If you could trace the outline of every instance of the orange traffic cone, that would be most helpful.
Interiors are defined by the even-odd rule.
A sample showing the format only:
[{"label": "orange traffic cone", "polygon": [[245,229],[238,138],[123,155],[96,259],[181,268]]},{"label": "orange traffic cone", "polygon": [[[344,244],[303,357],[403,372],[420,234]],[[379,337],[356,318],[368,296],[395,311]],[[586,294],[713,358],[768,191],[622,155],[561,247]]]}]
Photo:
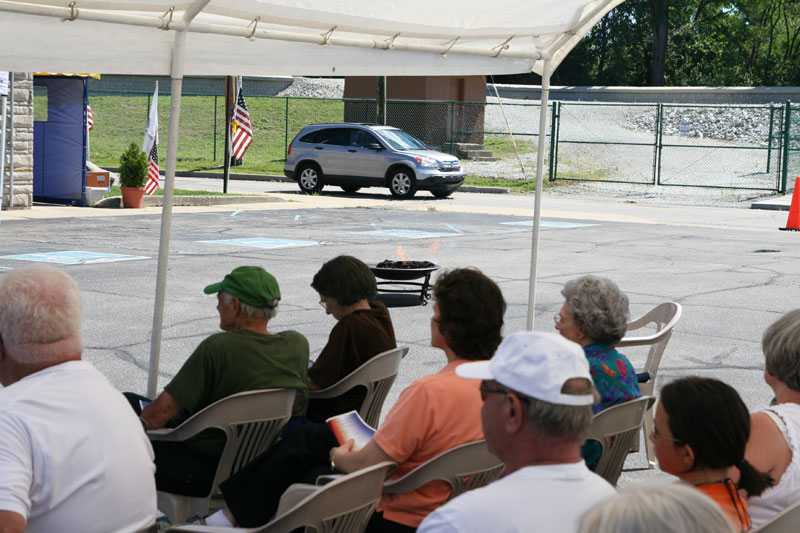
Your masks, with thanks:
[{"label": "orange traffic cone", "polygon": [[786,228],[778,228],[781,230],[800,231],[800,175],[796,179],[795,186],[791,203]]}]

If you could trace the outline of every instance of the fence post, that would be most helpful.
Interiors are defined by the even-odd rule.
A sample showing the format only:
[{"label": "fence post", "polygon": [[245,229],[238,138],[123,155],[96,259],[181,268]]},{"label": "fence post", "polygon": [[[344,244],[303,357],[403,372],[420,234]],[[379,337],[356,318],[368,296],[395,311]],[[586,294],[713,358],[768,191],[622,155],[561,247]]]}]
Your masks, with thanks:
[{"label": "fence post", "polygon": [[772,146],[774,131],[774,117],[775,109],[773,104],[769,104],[770,110],[769,132],[768,136],[767,153],[767,159],[766,172],[769,173],[771,165],[771,156]]},{"label": "fence post", "polygon": [[[454,124],[455,112],[454,110],[455,102],[451,100],[450,105],[450,154],[454,156]],[[484,110],[485,113],[485,107]]]},{"label": "fence post", "polygon": [[557,108],[559,102],[554,100],[552,104],[551,136],[549,160],[549,175],[548,177],[549,181],[554,181],[555,171],[554,173],[555,164],[556,142],[557,144],[556,129],[556,123],[558,119]]},{"label": "fence post", "polygon": [[788,168],[788,157],[790,145],[789,146],[790,140],[791,118],[790,119],[791,111],[791,103],[788,99],[785,104],[784,130],[783,141],[783,157],[781,183],[779,192],[784,195],[786,191]]},{"label": "fence post", "polygon": [[284,161],[287,157],[288,147],[289,123],[289,98],[288,95],[285,99],[285,136]]},{"label": "fence post", "polygon": [[216,148],[217,136],[217,129],[216,131],[217,125],[217,95],[214,95],[214,114],[213,137],[213,161],[216,161],[216,154],[217,146]]},{"label": "fence post", "polygon": [[654,185],[660,185],[660,177],[661,167],[660,163],[661,157],[661,144],[663,104],[657,104],[656,117],[656,126],[654,150],[653,161],[653,181]]}]

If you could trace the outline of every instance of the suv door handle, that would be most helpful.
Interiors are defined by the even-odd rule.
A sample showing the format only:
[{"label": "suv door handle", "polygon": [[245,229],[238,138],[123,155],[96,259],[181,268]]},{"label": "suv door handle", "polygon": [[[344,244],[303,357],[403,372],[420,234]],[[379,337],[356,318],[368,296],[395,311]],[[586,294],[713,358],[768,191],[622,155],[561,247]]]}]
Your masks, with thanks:
[{"label": "suv door handle", "polygon": [[314,148],[317,150],[322,150],[325,148],[321,146],[315,146]]},{"label": "suv door handle", "polygon": [[348,152],[355,153],[358,151],[354,149],[348,149]]}]

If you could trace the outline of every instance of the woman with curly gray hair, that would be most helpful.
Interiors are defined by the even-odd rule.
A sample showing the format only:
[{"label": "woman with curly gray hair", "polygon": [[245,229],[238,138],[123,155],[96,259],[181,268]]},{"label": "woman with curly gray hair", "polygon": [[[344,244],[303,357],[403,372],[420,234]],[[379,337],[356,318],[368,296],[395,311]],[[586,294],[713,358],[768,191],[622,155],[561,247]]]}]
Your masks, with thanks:
[{"label": "woman with curly gray hair", "polygon": [[[641,396],[635,370],[628,359],[613,347],[625,335],[629,313],[628,298],[612,280],[592,275],[586,275],[566,282],[561,292],[566,300],[554,318],[556,328],[562,336],[581,345],[589,362],[592,378],[602,400],[593,407],[595,413],[609,407]],[[601,448],[590,444],[584,447],[584,456],[590,469],[597,465]]]}]

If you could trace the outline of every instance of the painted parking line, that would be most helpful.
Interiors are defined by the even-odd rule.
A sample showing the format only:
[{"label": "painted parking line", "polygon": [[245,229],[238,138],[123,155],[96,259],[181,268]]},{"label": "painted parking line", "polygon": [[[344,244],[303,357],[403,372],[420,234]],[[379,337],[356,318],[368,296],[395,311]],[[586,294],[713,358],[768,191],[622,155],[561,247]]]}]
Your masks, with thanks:
[{"label": "painted parking line", "polygon": [[84,264],[107,263],[132,260],[149,259],[149,257],[107,253],[102,253],[79,251],[62,251],[58,252],[30,253],[26,254],[0,256],[0,258],[7,259],[68,265]]},{"label": "painted parking line", "polygon": [[[573,228],[582,227],[597,226],[598,224],[573,223],[569,222],[544,221],[540,221],[540,227],[563,228]],[[509,225],[513,225],[531,227],[533,226],[533,220],[529,221],[505,222],[500,224]]]},{"label": "painted parking line", "polygon": [[239,238],[237,239],[207,240],[197,241],[201,243],[218,244],[237,246],[261,248],[269,249],[291,247],[319,245],[318,241],[312,241],[268,238]]},{"label": "painted parking line", "polygon": [[412,230],[390,229],[388,230],[377,230],[353,232],[359,234],[381,236],[397,238],[402,238],[417,239],[426,238],[445,237],[462,235],[462,233],[453,233],[431,232]]}]

